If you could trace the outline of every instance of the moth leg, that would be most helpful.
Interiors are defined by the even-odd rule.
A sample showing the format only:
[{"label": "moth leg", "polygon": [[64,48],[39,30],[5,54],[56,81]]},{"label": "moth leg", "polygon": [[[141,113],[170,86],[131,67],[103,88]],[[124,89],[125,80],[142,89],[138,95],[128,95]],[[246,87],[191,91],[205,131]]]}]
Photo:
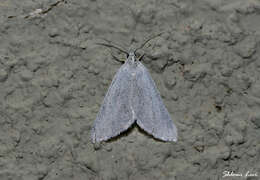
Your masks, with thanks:
[{"label": "moth leg", "polygon": [[124,64],[126,62],[124,61],[119,59],[119,58],[112,54],[112,52],[110,52],[110,53],[114,60],[117,60],[115,61],[122,63],[120,64]]},{"label": "moth leg", "polygon": [[145,53],[143,53],[138,59],[138,61],[141,61],[145,55]]}]

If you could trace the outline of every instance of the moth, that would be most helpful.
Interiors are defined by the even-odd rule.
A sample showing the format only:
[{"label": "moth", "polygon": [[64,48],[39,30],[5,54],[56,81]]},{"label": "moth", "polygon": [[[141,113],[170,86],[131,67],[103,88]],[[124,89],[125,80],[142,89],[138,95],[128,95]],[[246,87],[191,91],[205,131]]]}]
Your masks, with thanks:
[{"label": "moth", "polygon": [[136,57],[136,51],[142,48],[151,38],[146,41],[138,48],[132,51],[128,52],[117,46],[111,44],[99,43],[101,45],[114,48],[121,51],[127,55],[127,59],[123,65],[119,69],[114,77],[110,86],[106,94],[100,109],[94,122],[94,125],[91,132],[92,142],[94,143],[108,140],[113,137],[114,137],[127,130],[133,123],[137,123],[138,126],[155,138],[164,141],[177,141],[177,129],[173,122],[169,113],[164,104],[156,85],[147,69],[140,61],[143,56],[139,58]]}]

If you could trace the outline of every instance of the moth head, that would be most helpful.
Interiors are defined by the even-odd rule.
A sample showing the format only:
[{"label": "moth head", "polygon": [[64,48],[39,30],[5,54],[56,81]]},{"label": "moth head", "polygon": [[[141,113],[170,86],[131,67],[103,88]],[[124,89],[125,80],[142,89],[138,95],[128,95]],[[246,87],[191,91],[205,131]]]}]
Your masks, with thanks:
[{"label": "moth head", "polygon": [[127,59],[131,61],[131,62],[135,62],[136,60],[135,53],[132,51],[130,51],[127,56]]}]

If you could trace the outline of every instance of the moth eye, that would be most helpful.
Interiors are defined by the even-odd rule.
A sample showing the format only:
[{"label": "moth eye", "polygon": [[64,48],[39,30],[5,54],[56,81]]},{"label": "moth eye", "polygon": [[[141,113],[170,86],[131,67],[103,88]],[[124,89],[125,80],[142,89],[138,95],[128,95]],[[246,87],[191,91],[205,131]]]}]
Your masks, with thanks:
[{"label": "moth eye", "polygon": [[129,56],[129,54],[127,54],[127,59]]}]

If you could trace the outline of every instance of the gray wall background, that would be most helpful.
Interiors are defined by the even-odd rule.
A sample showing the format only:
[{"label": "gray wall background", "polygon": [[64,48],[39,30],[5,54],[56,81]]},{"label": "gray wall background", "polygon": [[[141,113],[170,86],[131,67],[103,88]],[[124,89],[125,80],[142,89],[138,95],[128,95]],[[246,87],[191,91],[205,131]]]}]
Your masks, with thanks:
[{"label": "gray wall background", "polygon": [[[160,179],[164,180],[213,179],[222,179],[223,171],[231,171],[245,175],[247,171],[258,173],[258,177],[246,179],[258,179],[260,175],[260,86],[260,1],[256,0],[193,0],[189,1],[169,0],[137,0],[133,1],[101,0],[57,0],[53,1],[49,0],[5,0],[0,2],[0,180],[71,180],[102,179],[106,180],[127,179],[133,180]],[[127,133],[113,141],[95,146],[90,142],[90,130],[108,87],[120,64],[113,60],[108,49],[95,44],[105,38],[122,45],[127,49],[131,46],[136,47],[148,37],[162,31],[166,33],[150,42],[143,50],[147,54],[143,62],[149,70],[178,129],[179,134],[178,143],[164,143],[147,136],[135,127]],[[118,58],[125,59],[123,55],[113,51]],[[237,177],[227,177],[223,179],[242,179]],[[37,9],[42,9],[41,13],[37,15]]]}]

